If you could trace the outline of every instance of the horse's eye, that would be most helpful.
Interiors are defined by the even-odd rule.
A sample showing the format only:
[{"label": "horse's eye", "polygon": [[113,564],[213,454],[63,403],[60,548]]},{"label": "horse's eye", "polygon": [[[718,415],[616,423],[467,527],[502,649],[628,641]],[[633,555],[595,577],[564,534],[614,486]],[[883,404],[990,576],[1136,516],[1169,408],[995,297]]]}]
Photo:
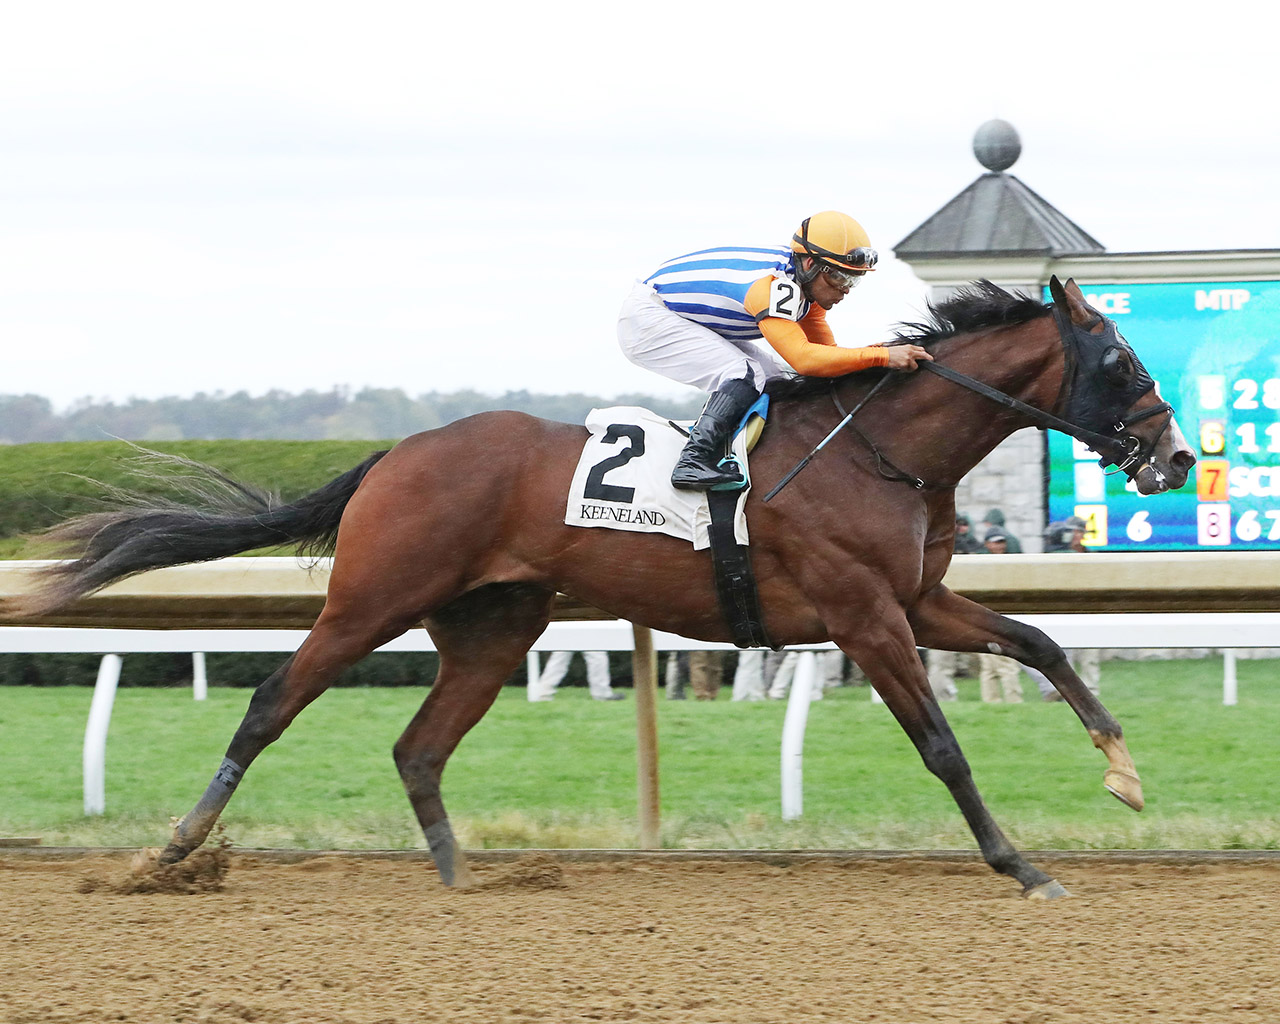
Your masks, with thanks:
[{"label": "horse's eye", "polygon": [[1122,388],[1130,383],[1134,375],[1134,366],[1129,353],[1118,347],[1110,347],[1103,355],[1100,366],[1102,374],[1107,383],[1113,387]]}]

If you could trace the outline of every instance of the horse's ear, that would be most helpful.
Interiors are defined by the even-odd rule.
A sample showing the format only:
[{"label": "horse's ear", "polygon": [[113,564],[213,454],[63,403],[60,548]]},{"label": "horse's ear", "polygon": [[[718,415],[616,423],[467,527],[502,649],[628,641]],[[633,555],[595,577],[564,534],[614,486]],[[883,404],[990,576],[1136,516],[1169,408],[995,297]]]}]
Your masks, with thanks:
[{"label": "horse's ear", "polygon": [[1100,315],[1088,305],[1081,290],[1072,277],[1063,285],[1055,275],[1050,280],[1050,290],[1055,302],[1066,309],[1073,324],[1082,327],[1088,328],[1099,322]]},{"label": "horse's ear", "polygon": [[1062,284],[1057,275],[1052,275],[1049,284],[1051,295],[1055,304],[1066,305],[1066,299]]}]

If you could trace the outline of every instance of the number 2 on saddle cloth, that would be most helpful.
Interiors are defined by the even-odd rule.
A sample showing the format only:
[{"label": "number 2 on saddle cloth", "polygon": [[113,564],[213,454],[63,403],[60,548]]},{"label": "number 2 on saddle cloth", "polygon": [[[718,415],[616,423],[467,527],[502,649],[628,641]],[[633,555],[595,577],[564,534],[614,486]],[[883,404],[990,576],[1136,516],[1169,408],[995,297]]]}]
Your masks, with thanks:
[{"label": "number 2 on saddle cloth", "polygon": [[592,410],[586,424],[592,435],[585,447],[569,491],[565,520],[568,526],[607,527],[638,532],[661,532],[692,542],[696,550],[711,548],[714,580],[722,614],[738,647],[773,646],[765,631],[751,561],[743,506],[751,481],[745,458],[760,436],[768,415],[769,397],[763,394],[741,418],[722,466],[731,463],[741,472],[742,482],[728,488],[703,492],[677,491],[669,485],[670,471],[688,433],[681,425],[640,408],[626,407]]}]

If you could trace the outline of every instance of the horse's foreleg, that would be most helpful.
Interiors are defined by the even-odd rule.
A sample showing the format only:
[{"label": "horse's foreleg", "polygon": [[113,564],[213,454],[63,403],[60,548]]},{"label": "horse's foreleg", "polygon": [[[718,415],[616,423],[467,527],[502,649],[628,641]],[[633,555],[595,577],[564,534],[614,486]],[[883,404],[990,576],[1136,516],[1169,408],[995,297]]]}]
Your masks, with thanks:
[{"label": "horse's foreleg", "polygon": [[428,697],[394,746],[394,759],[444,885],[465,887],[473,883],[464,854],[452,831],[441,796],[440,783],[446,761],[466,733],[481,719],[498,695],[505,680],[519,667],[530,647],[548,625],[555,592],[522,585],[494,585],[464,595],[430,617],[426,622],[440,654],[440,670]]},{"label": "horse's foreleg", "polygon": [[1041,630],[1002,616],[939,585],[923,597],[908,614],[919,645],[941,650],[989,652],[1011,657],[1043,673],[1077,714],[1098,749],[1106,755],[1109,767],[1104,775],[1104,787],[1133,810],[1142,810],[1144,800],[1140,778],[1126,745],[1120,725],[1074,671],[1063,650]]},{"label": "horse's foreleg", "polygon": [[411,621],[391,621],[384,615],[375,620],[349,613],[332,612],[328,605],[297,653],[255,690],[245,714],[212,781],[194,808],[177,823],[170,841],[159,857],[162,864],[181,860],[205,841],[249,766],[264,749],[281,735],[298,713],[328,688],[339,674],[382,644],[405,632]]},{"label": "horse's foreleg", "polygon": [[832,631],[832,638],[861,667],[917,749],[927,769],[945,783],[976,839],[986,862],[997,871],[1016,879],[1023,887],[1023,895],[1036,898],[1054,898],[1067,892],[1058,882],[1026,860],[1001,831],[983,802],[958,742],[933,695],[906,620],[899,618],[867,628],[864,624],[851,631]]}]

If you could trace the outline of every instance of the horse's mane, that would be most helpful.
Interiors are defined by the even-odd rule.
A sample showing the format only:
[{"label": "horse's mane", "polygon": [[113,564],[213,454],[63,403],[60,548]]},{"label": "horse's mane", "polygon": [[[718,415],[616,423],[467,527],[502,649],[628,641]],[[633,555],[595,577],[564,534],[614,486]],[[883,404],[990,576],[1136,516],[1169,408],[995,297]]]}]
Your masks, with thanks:
[{"label": "horse's mane", "polygon": [[[927,322],[905,322],[898,324],[891,345],[914,344],[927,348],[937,342],[960,334],[1006,326],[1015,326],[1050,314],[1051,307],[1035,299],[1011,293],[988,280],[982,279],[964,287],[951,296],[937,303],[929,302],[927,306],[929,318]],[[771,381],[766,389],[772,398],[795,398],[829,391],[832,378],[796,376]],[[870,381],[879,375],[877,371],[856,371]]]}]

